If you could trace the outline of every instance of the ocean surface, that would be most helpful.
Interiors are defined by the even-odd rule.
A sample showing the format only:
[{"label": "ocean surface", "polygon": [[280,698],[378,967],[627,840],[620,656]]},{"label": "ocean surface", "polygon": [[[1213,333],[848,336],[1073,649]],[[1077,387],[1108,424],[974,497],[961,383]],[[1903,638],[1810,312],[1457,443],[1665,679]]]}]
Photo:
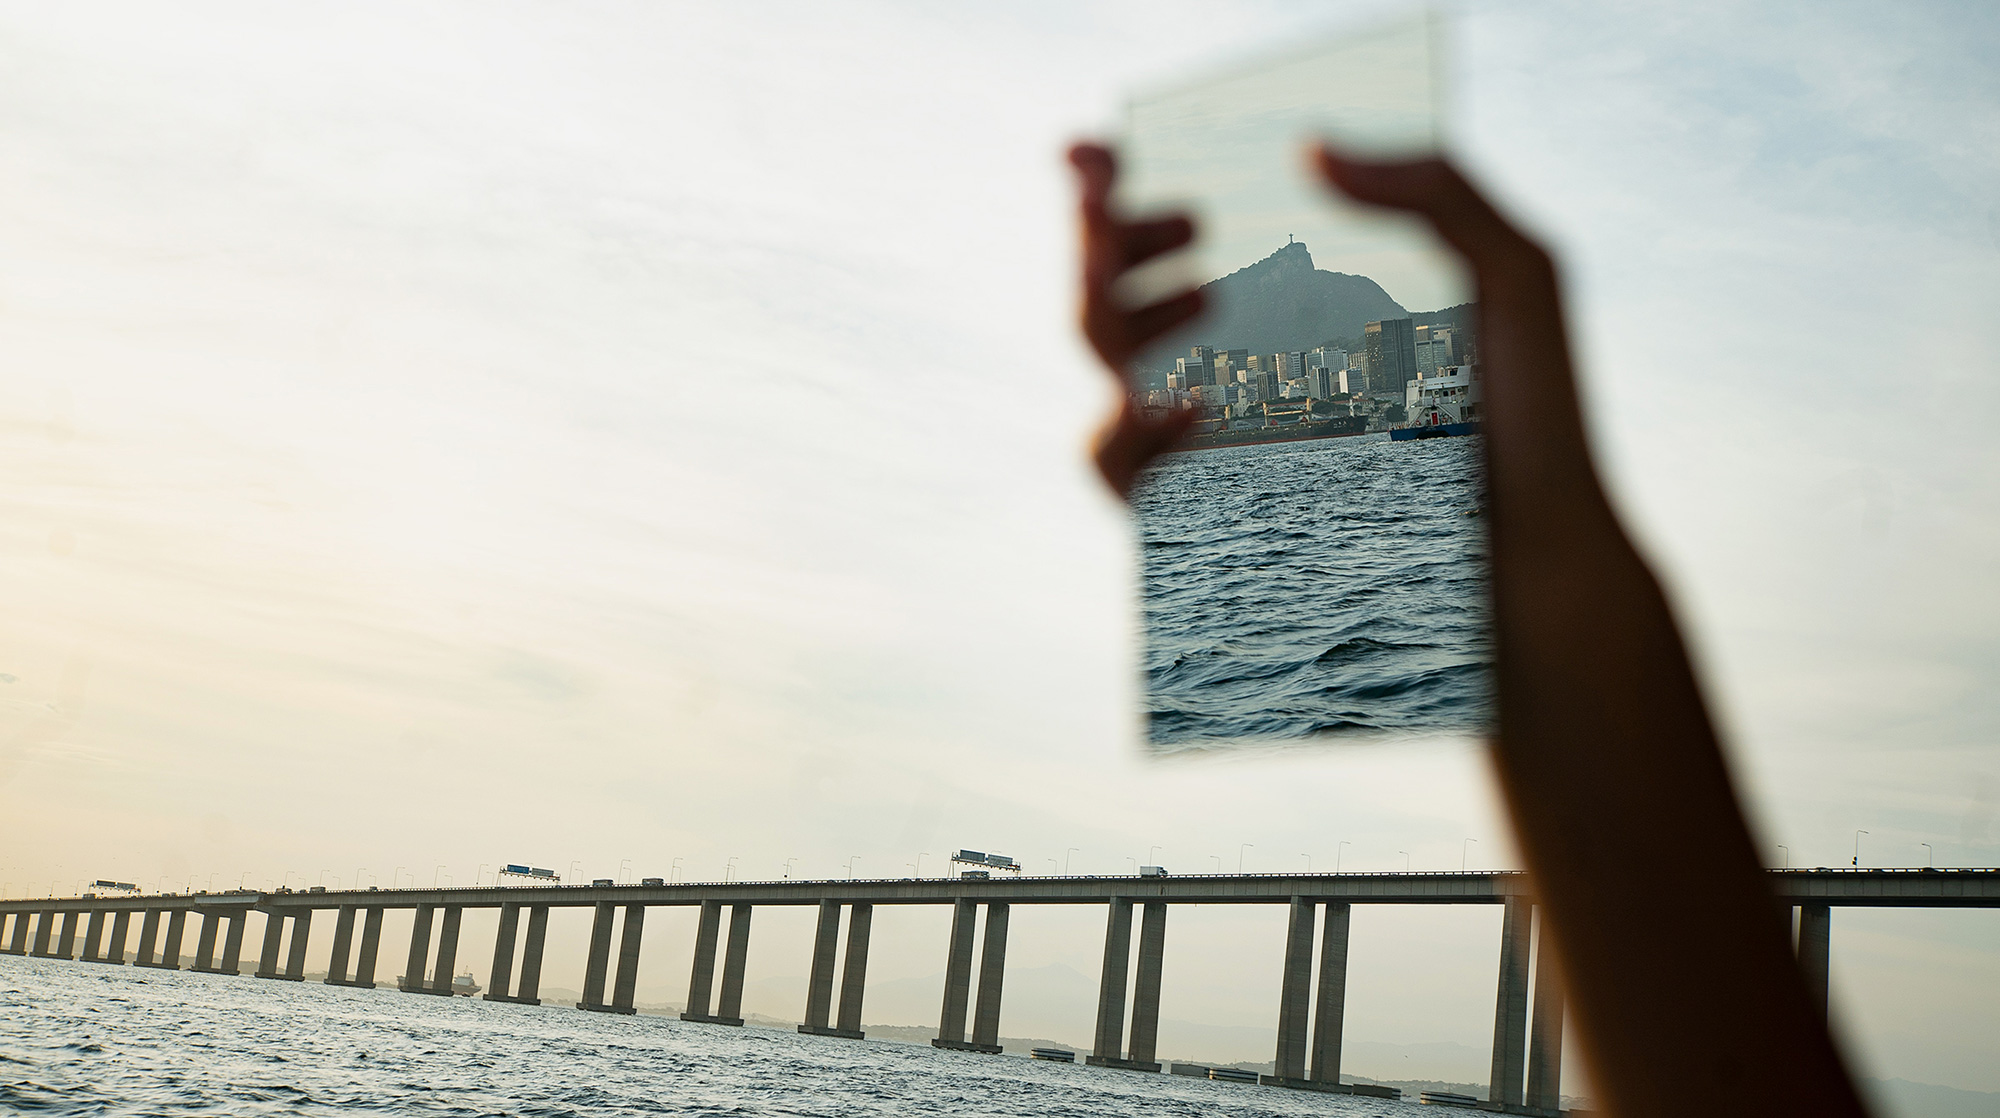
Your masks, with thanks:
[{"label": "ocean surface", "polygon": [[0,955],[0,1112],[57,1115],[310,1115],[367,1112],[425,1115],[821,1115],[1192,1116],[1419,1115],[1416,1102],[1367,1099],[937,1050],[924,1045],[811,1037],[776,1029],[711,1026],[652,1016],[632,1017],[341,987]]},{"label": "ocean surface", "polygon": [[1150,741],[1163,753],[1325,735],[1480,731],[1490,724],[1490,658],[1479,436],[1397,443],[1376,435],[1197,451],[1169,456],[1134,496],[1141,545]]}]

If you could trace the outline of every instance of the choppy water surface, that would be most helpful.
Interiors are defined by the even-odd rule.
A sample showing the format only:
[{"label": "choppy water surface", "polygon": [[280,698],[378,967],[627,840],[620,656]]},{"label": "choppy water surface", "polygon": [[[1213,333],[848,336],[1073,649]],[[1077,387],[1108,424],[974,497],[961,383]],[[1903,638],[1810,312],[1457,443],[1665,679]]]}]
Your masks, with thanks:
[{"label": "choppy water surface", "polygon": [[1299,1116],[1420,1115],[1415,1103],[1305,1094],[1277,1089],[935,1050],[927,1046],[818,1038],[770,1029],[717,1027],[651,1016],[629,1017],[329,986],[0,956],[0,1111],[61,1115],[299,1114],[602,1115],[653,1114],[1127,1116],[1150,1115]]},{"label": "choppy water surface", "polygon": [[1483,524],[1473,512],[1483,503],[1478,436],[1397,443],[1379,435],[1193,452],[1171,457],[1134,498],[1142,546],[1150,738],[1164,752],[1244,741],[1372,732],[1475,732],[1490,724],[1490,652]]}]

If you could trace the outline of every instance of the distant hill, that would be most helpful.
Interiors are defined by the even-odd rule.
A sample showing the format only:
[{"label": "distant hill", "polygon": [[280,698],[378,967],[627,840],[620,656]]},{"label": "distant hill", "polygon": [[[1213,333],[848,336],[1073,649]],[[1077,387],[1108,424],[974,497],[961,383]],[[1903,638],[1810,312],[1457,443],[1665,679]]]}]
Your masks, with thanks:
[{"label": "distant hill", "polygon": [[1167,370],[1194,345],[1247,349],[1253,354],[1310,349],[1332,340],[1361,337],[1366,322],[1407,316],[1408,312],[1372,280],[1364,276],[1317,270],[1305,243],[1292,243],[1254,264],[1202,286],[1211,310],[1196,322],[1170,335],[1140,355],[1139,364],[1157,370]]},{"label": "distant hill", "polygon": [[1358,349],[1368,322],[1410,316],[1418,325],[1459,324],[1470,317],[1471,303],[1438,311],[1410,313],[1369,277],[1317,270],[1306,245],[1295,241],[1254,264],[1203,285],[1210,310],[1193,324],[1174,332],[1140,354],[1135,363],[1158,380],[1197,344],[1222,349],[1246,349],[1253,354],[1308,350],[1330,342]]}]

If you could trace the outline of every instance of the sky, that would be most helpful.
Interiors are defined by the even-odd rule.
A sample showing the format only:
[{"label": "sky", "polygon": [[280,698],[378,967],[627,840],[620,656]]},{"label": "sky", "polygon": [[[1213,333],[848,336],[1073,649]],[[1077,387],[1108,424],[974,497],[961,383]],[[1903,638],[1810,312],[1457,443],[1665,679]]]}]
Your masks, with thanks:
[{"label": "sky", "polygon": [[[472,881],[511,861],[593,878],[904,875],[960,846],[1011,854],[1033,871],[1509,868],[1518,864],[1477,742],[1335,746],[1162,764],[1140,750],[1131,527],[1088,472],[1081,445],[1114,390],[1071,332],[1069,138],[1111,133],[1133,91],[1401,10],[1374,4],[956,6],[360,5],[317,9],[0,6],[0,712],[0,888],[17,897],[104,876],[159,888]],[[1446,143],[1562,260],[1592,427],[1615,498],[1676,600],[1772,865],[2000,864],[2000,592],[1991,579],[2000,484],[1991,311],[2000,292],[2000,24],[1976,6],[1486,4],[1451,10]],[[1991,914],[1841,910],[1833,920],[1834,1013],[1863,1074],[2000,1092],[2000,929]],[[1382,909],[1356,913],[1347,1037],[1361,1075],[1480,1073],[1491,1034],[1498,912]],[[1177,910],[1168,938],[1162,1054],[1269,1059],[1283,913]],[[1103,927],[1096,911],[1037,910],[1013,921],[1005,1034],[1085,1040]],[[867,1021],[919,1025],[935,1019],[947,917],[914,909],[878,917]],[[808,911],[759,913],[746,1009],[796,1017],[812,929]],[[640,999],[681,998],[692,915],[649,918]],[[579,984],[586,919],[552,923],[547,984]],[[481,974],[487,925],[469,917],[461,952]]]}]

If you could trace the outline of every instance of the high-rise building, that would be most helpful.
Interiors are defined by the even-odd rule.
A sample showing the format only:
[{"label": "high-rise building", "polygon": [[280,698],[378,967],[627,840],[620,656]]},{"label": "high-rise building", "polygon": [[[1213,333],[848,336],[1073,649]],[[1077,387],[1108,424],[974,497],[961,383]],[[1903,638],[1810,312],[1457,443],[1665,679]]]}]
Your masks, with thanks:
[{"label": "high-rise building", "polygon": [[1329,399],[1342,390],[1340,386],[1340,371],[1321,366],[1308,369],[1305,379],[1306,391],[1309,398],[1316,399]]},{"label": "high-rise building", "polygon": [[1324,368],[1335,372],[1347,367],[1349,359],[1347,352],[1336,347],[1321,347],[1306,353],[1306,364],[1308,368]]},{"label": "high-rise building", "polygon": [[1370,322],[1364,328],[1370,394],[1401,399],[1405,394],[1405,384],[1415,379],[1418,368],[1413,324],[1409,317]]},{"label": "high-rise building", "polygon": [[1214,349],[1206,346],[1192,346],[1187,358],[1180,359],[1178,365],[1190,387],[1217,383],[1214,373]]}]

